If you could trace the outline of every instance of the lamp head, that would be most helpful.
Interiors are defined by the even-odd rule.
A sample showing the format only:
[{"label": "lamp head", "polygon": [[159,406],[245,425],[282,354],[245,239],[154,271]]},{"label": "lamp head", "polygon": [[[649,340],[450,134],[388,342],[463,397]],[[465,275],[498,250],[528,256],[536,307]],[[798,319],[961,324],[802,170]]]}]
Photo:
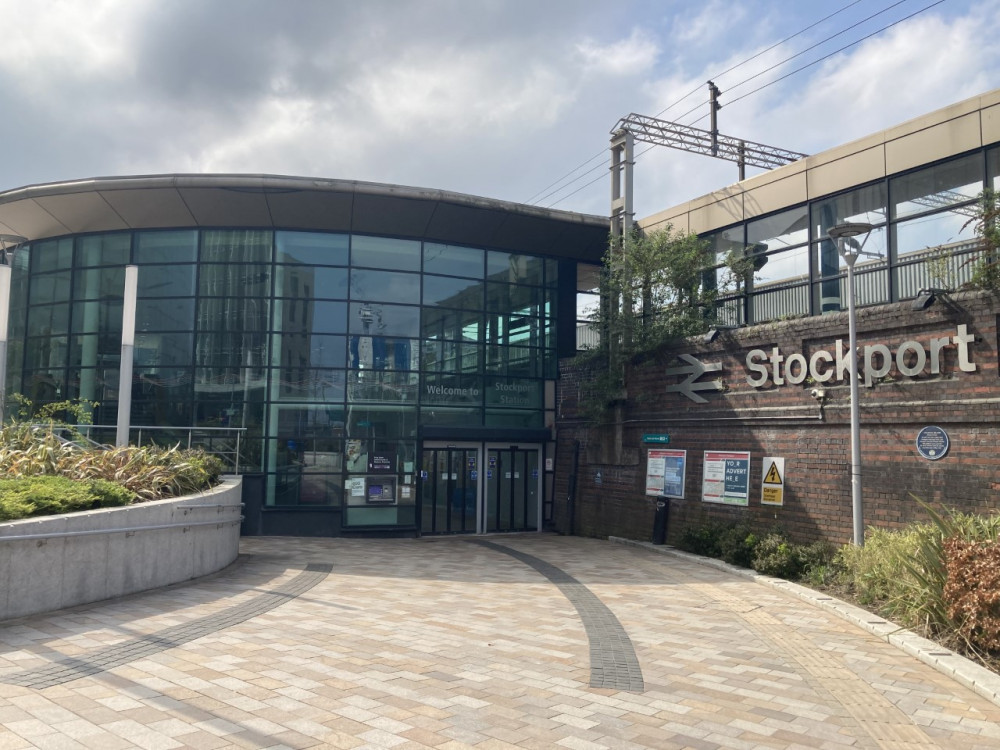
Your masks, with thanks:
[{"label": "lamp head", "polygon": [[854,263],[861,253],[863,243],[859,243],[855,238],[861,235],[868,235],[873,228],[871,224],[859,222],[847,222],[831,227],[828,231],[828,235],[837,245],[839,253],[846,263],[853,268]]}]

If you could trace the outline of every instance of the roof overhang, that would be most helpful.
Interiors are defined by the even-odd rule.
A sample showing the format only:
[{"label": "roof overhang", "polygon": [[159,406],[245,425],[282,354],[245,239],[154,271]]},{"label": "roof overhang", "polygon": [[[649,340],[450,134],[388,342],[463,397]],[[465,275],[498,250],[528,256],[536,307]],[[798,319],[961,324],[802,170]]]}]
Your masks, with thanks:
[{"label": "roof overhang", "polygon": [[515,252],[547,255],[596,263],[600,261],[607,246],[608,218],[550,209],[438,190],[355,181],[262,175],[196,175],[112,177],[28,186],[0,193],[0,233],[23,237],[31,241],[72,234],[185,227],[237,227],[397,235],[459,245],[471,245]]}]

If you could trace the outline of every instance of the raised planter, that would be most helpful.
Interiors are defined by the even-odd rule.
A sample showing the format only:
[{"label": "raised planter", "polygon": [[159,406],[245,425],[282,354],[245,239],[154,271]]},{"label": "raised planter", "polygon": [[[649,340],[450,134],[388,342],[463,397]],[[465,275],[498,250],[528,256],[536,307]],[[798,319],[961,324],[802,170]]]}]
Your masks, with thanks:
[{"label": "raised planter", "polygon": [[0,621],[130,594],[210,574],[228,566],[238,555],[241,514],[241,478],[228,476],[219,486],[198,494],[120,507],[29,519],[0,524]]}]

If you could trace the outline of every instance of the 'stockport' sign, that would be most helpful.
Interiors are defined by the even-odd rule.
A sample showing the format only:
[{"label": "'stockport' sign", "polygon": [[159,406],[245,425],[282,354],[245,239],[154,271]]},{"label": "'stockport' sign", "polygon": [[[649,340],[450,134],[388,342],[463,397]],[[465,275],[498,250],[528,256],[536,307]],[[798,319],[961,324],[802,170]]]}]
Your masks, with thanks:
[{"label": "'stockport' sign", "polygon": [[[925,341],[911,340],[904,341],[894,350],[883,344],[866,345],[858,350],[861,355],[858,372],[863,373],[865,387],[869,387],[890,373],[894,365],[901,376],[910,378],[919,376],[927,370],[932,376],[941,374],[945,350],[952,344],[956,347],[958,368],[963,372],[976,372],[976,364],[970,360],[969,346],[974,340],[974,336],[968,333],[966,324],[958,324],[955,336],[931,337]],[[835,351],[817,350],[807,360],[805,354],[797,353],[786,355],[776,346],[769,351],[762,349],[753,349],[746,354],[747,383],[753,387],[764,387],[770,382],[775,385],[800,384],[808,378],[817,383],[847,380],[849,371],[849,348],[839,338],[835,343]]]}]

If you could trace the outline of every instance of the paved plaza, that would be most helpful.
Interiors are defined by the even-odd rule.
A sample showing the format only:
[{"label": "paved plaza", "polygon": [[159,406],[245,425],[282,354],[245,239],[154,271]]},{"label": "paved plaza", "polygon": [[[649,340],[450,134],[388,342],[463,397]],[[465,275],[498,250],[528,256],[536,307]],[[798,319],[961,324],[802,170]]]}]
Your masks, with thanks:
[{"label": "paved plaza", "polygon": [[1000,748],[1000,707],[859,627],[784,592],[690,558],[597,540],[537,535],[391,540],[244,538],[240,561],[216,576],[131,597],[0,624],[0,747],[57,749],[178,748],[513,748],[942,748],[953,750]]}]

